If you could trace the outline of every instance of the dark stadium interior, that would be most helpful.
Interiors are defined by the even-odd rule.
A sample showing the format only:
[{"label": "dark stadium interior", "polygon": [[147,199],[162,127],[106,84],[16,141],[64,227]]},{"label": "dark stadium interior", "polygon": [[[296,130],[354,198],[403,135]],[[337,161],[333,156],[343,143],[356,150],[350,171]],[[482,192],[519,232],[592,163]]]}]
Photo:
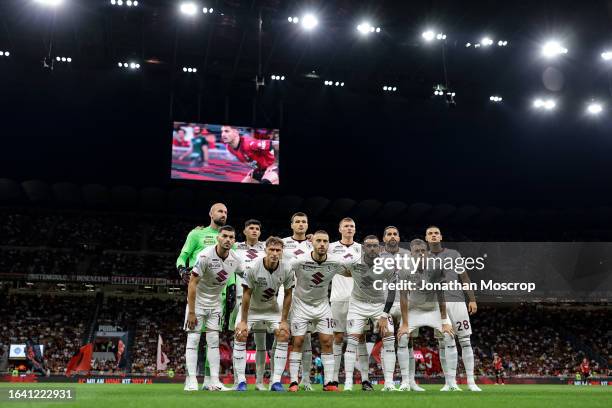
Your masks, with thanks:
[{"label": "dark stadium interior", "polygon": [[[16,365],[8,359],[8,345],[32,341],[43,346],[49,375],[64,375],[68,361],[106,324],[129,332],[127,367],[119,367],[111,360],[94,361],[92,374],[167,375],[156,369],[158,335],[162,333],[171,367],[180,376],[185,374],[185,333],[183,329],[186,289],[176,272],[176,260],[187,233],[196,226],[208,226],[210,204],[221,201],[228,206],[228,223],[238,229],[237,241],[243,241],[242,226],[251,217],[263,221],[262,236],[291,236],[289,217],[298,210],[309,214],[309,231],[324,229],[338,240],[338,219],[349,216],[357,222],[356,242],[369,234],[381,235],[386,225],[399,226],[402,242],[422,237],[427,225],[441,225],[445,241],[501,242],[612,242],[612,117],[586,118],[583,103],[593,97],[612,101],[612,66],[598,60],[600,51],[611,44],[612,1],[414,1],[312,1],[323,17],[322,30],[306,35],[287,23],[287,16],[302,11],[302,2],[274,0],[213,0],[217,14],[191,22],[178,16],[175,0],[150,0],[134,11],[84,1],[54,16],[20,0],[0,0],[0,49],[11,49],[11,58],[0,58],[0,317],[0,377]],[[486,304],[473,317],[473,343],[477,376],[493,376],[492,353],[502,354],[508,377],[573,377],[583,358],[589,359],[594,374],[612,377],[612,335],[609,302],[594,303]],[[280,186],[271,186],[170,180],[170,131],[173,122],[228,123],[281,130]],[[569,58],[542,62],[535,54],[539,43],[548,35],[560,35],[570,46]],[[418,40],[426,24],[441,26],[449,35],[443,62],[440,47],[427,47]],[[529,109],[532,96],[542,93],[557,95],[564,100],[555,115],[541,115]],[[511,42],[509,47],[482,53],[464,46],[488,31]],[[353,35],[353,23],[363,15],[375,15],[384,32],[363,41]],[[454,107],[432,97],[433,85],[444,83],[445,69],[451,89],[458,94]],[[52,43],[54,55],[71,55],[74,62],[49,69],[42,65]],[[261,69],[267,85],[255,89],[259,61],[257,21],[262,14]],[[547,89],[545,70],[552,69],[561,78],[559,90]],[[144,66],[137,73],[117,68],[117,61],[138,60]],[[438,347],[429,331],[417,341],[417,347]],[[182,76],[179,67],[189,64],[199,67],[198,75]],[[328,77],[347,82],[343,88],[321,86]],[[222,334],[221,349],[232,350],[232,332]],[[373,376],[382,377],[381,365],[372,357],[369,368]],[[488,104],[490,94],[504,94],[504,105]],[[222,356],[222,374],[232,374],[232,361]],[[282,83],[268,80],[271,73],[283,73],[289,78]],[[379,91],[387,83],[398,84],[398,92],[392,94]],[[417,367],[419,377],[429,376],[423,363]],[[318,340],[313,338],[314,355],[320,355]]]}]

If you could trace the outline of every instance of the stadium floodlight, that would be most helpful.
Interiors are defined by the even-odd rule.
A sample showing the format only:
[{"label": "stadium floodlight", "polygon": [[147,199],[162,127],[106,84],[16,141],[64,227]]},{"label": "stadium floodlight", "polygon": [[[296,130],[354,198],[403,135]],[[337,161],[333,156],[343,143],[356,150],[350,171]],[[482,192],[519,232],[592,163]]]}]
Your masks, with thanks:
[{"label": "stadium floodlight", "polygon": [[552,40],[545,43],[542,47],[541,54],[546,58],[554,58],[562,54],[568,54],[568,49],[563,46],[560,42],[555,40]]},{"label": "stadium floodlight", "polygon": [[339,80],[338,82],[337,80],[335,83],[335,86],[339,86],[340,84]]},{"label": "stadium floodlight", "polygon": [[556,108],[556,101],[553,99],[546,99],[538,98],[533,101],[533,107],[539,110],[542,109],[549,111],[551,111]]},{"label": "stadium floodlight", "polygon": [[357,30],[363,35],[366,35],[370,33],[370,29],[374,29],[373,28],[369,22],[362,22],[357,26]]},{"label": "stadium floodlight", "polygon": [[439,32],[436,36],[436,39],[439,40],[445,40],[447,38],[446,34],[440,33]]},{"label": "stadium floodlight", "polygon": [[612,51],[606,51],[602,53],[601,56],[603,60],[608,61],[612,60]]},{"label": "stadium floodlight", "polygon": [[471,47],[472,44],[469,42],[467,43],[466,43],[465,47],[467,48]]},{"label": "stadium floodlight", "polygon": [[287,18],[290,23],[297,24],[299,23],[299,18],[296,16],[292,16]]},{"label": "stadium floodlight", "polygon": [[388,87],[387,86],[383,86],[383,90],[386,91],[387,91]]},{"label": "stadium floodlight", "polygon": [[346,84],[343,82],[341,82],[340,85],[342,87]]},{"label": "stadium floodlight", "polygon": [[503,40],[505,41],[500,40],[499,42],[498,40],[498,46],[503,47],[507,46],[508,42],[508,41]]},{"label": "stadium floodlight", "polygon": [[430,42],[435,38],[435,34],[432,30],[428,30],[422,33],[422,37],[426,42]]},{"label": "stadium floodlight", "polygon": [[603,110],[603,105],[597,102],[592,102],[588,104],[587,109],[587,113],[591,115],[596,116],[600,114]]},{"label": "stadium floodlight", "polygon": [[480,48],[481,46],[481,44],[479,43],[477,43],[473,46],[476,48]]},{"label": "stadium floodlight", "polygon": [[191,2],[185,2],[181,3],[180,8],[181,13],[182,13],[189,16],[194,16],[197,12],[197,7],[195,3]]},{"label": "stadium floodlight", "polygon": [[302,26],[305,30],[309,31],[315,28],[318,24],[319,23],[317,18],[312,14],[307,14],[303,16],[302,21]]},{"label": "stadium floodlight", "polygon": [[484,36],[480,42],[480,43],[483,47],[487,47],[492,45],[493,44],[493,40],[490,37],[486,36],[485,37]]},{"label": "stadium floodlight", "polygon": [[498,103],[502,102],[503,98],[499,96],[493,95],[495,96],[490,96],[490,101],[495,102],[493,103]]},{"label": "stadium floodlight", "polygon": [[44,6],[56,7],[57,6],[61,5],[63,2],[63,0],[36,0],[36,2]]},{"label": "stadium floodlight", "polygon": [[184,67],[182,68],[183,72],[192,73],[197,73],[197,69],[194,67]]},{"label": "stadium floodlight", "polygon": [[214,8],[210,8],[204,7],[202,10],[204,14],[212,14],[214,10],[212,9]]}]

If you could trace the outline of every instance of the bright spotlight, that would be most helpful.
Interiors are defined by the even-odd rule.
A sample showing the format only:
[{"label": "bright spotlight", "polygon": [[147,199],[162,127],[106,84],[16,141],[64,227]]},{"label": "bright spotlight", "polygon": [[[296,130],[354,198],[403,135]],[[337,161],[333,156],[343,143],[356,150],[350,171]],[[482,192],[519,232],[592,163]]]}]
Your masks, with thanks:
[{"label": "bright spotlight", "polygon": [[377,27],[375,31],[377,32],[375,33],[380,33],[381,32],[381,28],[379,27]]},{"label": "bright spotlight", "polygon": [[63,0],[36,0],[36,2],[40,4],[45,6],[49,6],[53,7],[61,5],[63,2]]},{"label": "bright spotlight", "polygon": [[494,96],[496,95],[490,97],[490,101],[495,102],[493,103],[498,103],[502,101],[503,100],[502,97],[498,96]]},{"label": "bright spotlight", "polygon": [[547,41],[542,47],[542,55],[546,58],[553,58],[559,55],[568,53],[568,49],[564,47],[557,41]]},{"label": "bright spotlight", "polygon": [[600,114],[603,110],[603,106],[599,103],[595,102],[591,102],[587,107],[587,113],[591,115],[596,115]]},{"label": "bright spotlight", "polygon": [[180,9],[181,13],[191,16],[195,15],[197,12],[197,7],[195,3],[191,2],[185,2],[180,5]]},{"label": "bright spotlight", "polygon": [[303,16],[302,21],[302,27],[306,30],[311,30],[315,28],[318,24],[318,20],[314,15],[310,14],[307,14]]},{"label": "bright spotlight", "polygon": [[386,91],[387,91],[388,87],[387,86],[383,86],[383,90]]},{"label": "bright spotlight", "polygon": [[339,86],[341,84],[338,82],[339,81],[335,82],[335,86]]},{"label": "bright spotlight", "polygon": [[485,47],[491,46],[493,44],[493,40],[492,39],[488,37],[485,37],[481,40],[480,44]]},{"label": "bright spotlight", "polygon": [[281,80],[285,80],[285,76],[281,76],[280,78]]},{"label": "bright spotlight", "polygon": [[340,86],[343,87],[345,83],[343,81],[342,83],[341,81]]},{"label": "bright spotlight", "polygon": [[127,0],[126,3],[127,6],[130,7],[132,6],[132,2],[131,0]]},{"label": "bright spotlight", "polygon": [[604,59],[606,61],[612,60],[612,51],[606,51],[601,54],[602,59]]},{"label": "bright spotlight", "polygon": [[369,32],[373,32],[374,31],[374,27],[371,26],[369,22],[363,22],[357,26],[357,30],[363,35],[367,35]]},{"label": "bright spotlight", "polygon": [[502,40],[498,41],[498,46],[503,47],[507,46],[508,42],[507,41],[503,41]]},{"label": "bright spotlight", "polygon": [[429,30],[426,31],[422,33],[422,37],[425,41],[429,42],[433,40],[435,38],[435,34],[433,31]]},{"label": "bright spotlight", "polygon": [[61,59],[61,57],[57,56],[56,59],[56,61],[60,61]]},{"label": "bright spotlight", "polygon": [[467,43],[466,43],[465,47],[467,48],[471,47],[472,44],[469,42]]},{"label": "bright spotlight", "polygon": [[72,58],[70,57],[68,57],[67,60],[67,62],[72,62]]}]

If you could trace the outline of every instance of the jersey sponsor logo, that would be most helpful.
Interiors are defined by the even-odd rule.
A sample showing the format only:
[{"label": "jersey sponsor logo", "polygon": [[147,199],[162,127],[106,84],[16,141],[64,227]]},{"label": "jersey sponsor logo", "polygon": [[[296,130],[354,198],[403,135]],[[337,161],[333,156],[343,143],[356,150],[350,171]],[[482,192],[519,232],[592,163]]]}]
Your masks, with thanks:
[{"label": "jersey sponsor logo", "polygon": [[320,272],[318,272],[312,275],[312,279],[311,281],[317,285],[323,282],[324,275]]},{"label": "jersey sponsor logo", "polygon": [[352,260],[353,256],[353,255],[349,253],[348,253],[344,255],[345,260],[346,259],[351,258]]},{"label": "jersey sponsor logo", "polygon": [[246,251],[246,257],[252,260],[258,257],[258,255],[257,250],[253,249],[250,249]]},{"label": "jersey sponsor logo", "polygon": [[262,294],[262,298],[266,301],[267,301],[275,294],[275,290],[272,288],[267,288]]},{"label": "jersey sponsor logo", "polygon": [[216,280],[219,282],[223,282],[227,280],[228,274],[226,271],[222,270],[217,273],[217,275]]},{"label": "jersey sponsor logo", "polygon": [[294,255],[296,255],[297,256],[302,254],[305,253],[305,252],[300,249],[296,249],[298,250],[294,251]]}]

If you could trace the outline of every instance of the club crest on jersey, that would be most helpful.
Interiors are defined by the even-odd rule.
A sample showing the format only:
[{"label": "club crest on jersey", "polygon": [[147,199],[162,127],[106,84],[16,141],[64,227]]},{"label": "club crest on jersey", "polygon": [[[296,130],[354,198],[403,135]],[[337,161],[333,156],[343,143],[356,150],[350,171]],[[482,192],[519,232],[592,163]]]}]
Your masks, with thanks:
[{"label": "club crest on jersey", "polygon": [[345,254],[343,258],[348,259],[350,258],[351,260],[353,257],[353,255],[349,253],[348,253],[346,254]]},{"label": "club crest on jersey", "polygon": [[318,285],[319,284],[323,282],[323,278],[324,276],[322,273],[318,272],[312,275],[312,282]]},{"label": "club crest on jersey", "polygon": [[302,254],[306,252],[302,251],[304,250],[298,249],[295,252],[294,250],[294,255],[296,255],[297,256]]}]

